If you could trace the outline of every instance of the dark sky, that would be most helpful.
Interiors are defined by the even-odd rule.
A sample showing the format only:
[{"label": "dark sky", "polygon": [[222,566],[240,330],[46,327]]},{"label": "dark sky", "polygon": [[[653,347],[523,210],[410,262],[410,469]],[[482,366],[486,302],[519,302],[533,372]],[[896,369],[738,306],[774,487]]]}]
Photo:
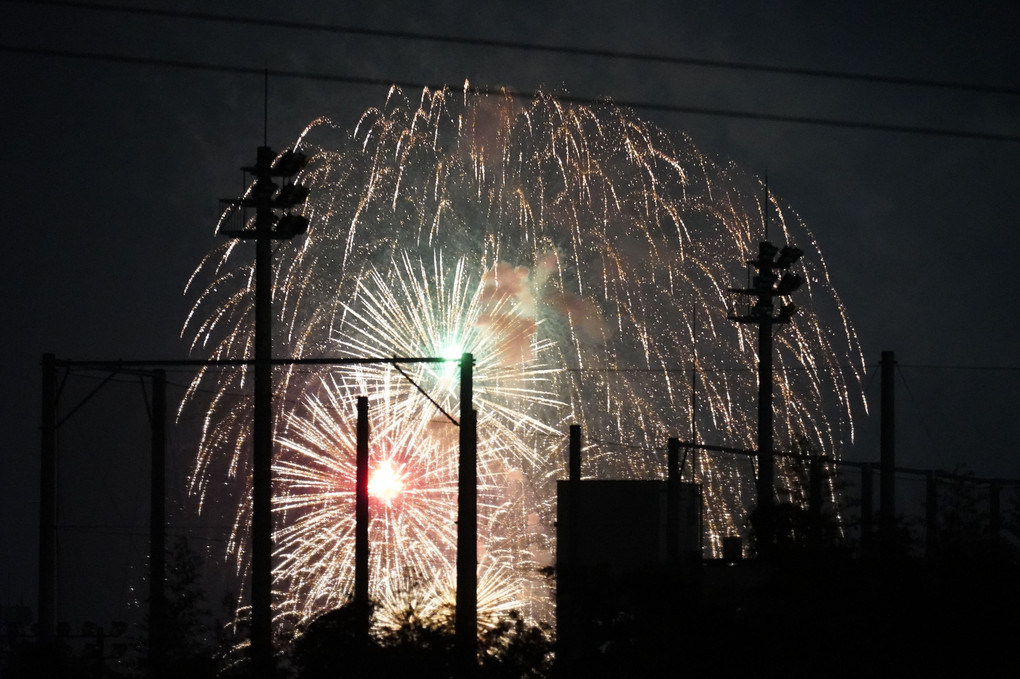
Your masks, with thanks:
[{"label": "dark sky", "polygon": [[[980,476],[1020,478],[1020,367],[1015,287],[1020,253],[1020,49],[1020,7],[1014,2],[817,3],[813,2],[515,2],[375,0],[368,2],[243,3],[151,2],[145,6],[335,25],[863,74],[974,85],[1008,92],[884,83],[394,39],[2,1],[0,68],[2,75],[2,177],[6,239],[2,269],[4,403],[0,499],[3,514],[0,603],[35,603],[38,482],[40,355],[47,351],[69,359],[184,358],[187,348],[178,338],[189,304],[182,291],[190,273],[213,244],[218,199],[239,192],[241,165],[251,163],[263,132],[263,77],[29,53],[20,48],[311,72],[393,81],[506,86],[519,92],[544,87],[582,97],[963,132],[967,135],[936,135],[638,109],[637,114],[666,128],[689,133],[703,151],[768,176],[770,188],[798,211],[816,236],[872,366],[883,349],[894,350],[900,363],[900,461],[904,466],[951,468],[961,463]],[[310,120],[325,114],[346,127],[386,96],[385,87],[277,77],[270,82],[269,142],[278,148],[287,145]],[[96,476],[98,496],[110,496],[122,470],[145,469],[144,460],[117,460],[88,418],[105,406],[97,402],[73,431],[90,441],[84,458],[66,462]],[[852,459],[873,459],[877,418],[860,414],[859,445],[843,453]],[[116,405],[144,414],[140,389],[134,383]],[[877,414],[877,382],[867,377],[869,403]],[[144,514],[125,517],[123,523],[144,525]],[[1012,137],[1006,140],[970,138],[973,133]],[[116,511],[137,512],[126,498]]]}]

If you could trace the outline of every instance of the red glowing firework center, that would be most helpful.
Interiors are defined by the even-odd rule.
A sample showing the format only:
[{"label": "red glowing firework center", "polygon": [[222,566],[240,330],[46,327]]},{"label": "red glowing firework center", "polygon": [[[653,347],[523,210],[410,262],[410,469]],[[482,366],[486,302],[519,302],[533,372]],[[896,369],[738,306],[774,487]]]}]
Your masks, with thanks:
[{"label": "red glowing firework center", "polygon": [[395,468],[392,462],[387,460],[381,463],[370,472],[368,487],[369,495],[390,505],[404,488],[404,474]]}]

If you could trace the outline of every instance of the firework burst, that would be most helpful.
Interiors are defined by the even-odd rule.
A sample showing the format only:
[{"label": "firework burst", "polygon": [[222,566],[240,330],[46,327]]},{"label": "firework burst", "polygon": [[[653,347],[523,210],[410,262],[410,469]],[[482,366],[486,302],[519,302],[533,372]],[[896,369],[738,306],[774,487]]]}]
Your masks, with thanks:
[{"label": "firework burst", "polygon": [[[308,238],[277,250],[274,263],[275,356],[297,357],[475,356],[479,443],[480,598],[493,613],[513,607],[538,620],[550,616],[548,589],[537,570],[553,562],[554,481],[564,476],[564,434],[568,423],[580,423],[588,436],[585,476],[663,478],[665,438],[691,432],[691,370],[698,373],[698,431],[724,445],[754,447],[756,381],[753,330],[726,320],[733,303],[726,292],[743,274],[740,263],[756,250],[765,193],[757,179],[702,155],[686,138],[676,138],[618,108],[566,105],[546,94],[524,102],[513,97],[426,90],[416,102],[393,90],[384,107],[367,111],[351,134],[325,119],[314,121],[295,144],[312,158],[301,179],[310,186]],[[275,478],[277,605],[304,618],[347,600],[353,574],[353,415],[356,395],[372,400],[372,461],[378,492],[372,497],[372,593],[392,610],[401,601],[433,609],[449,597],[453,560],[457,399],[455,364],[408,364],[400,372],[384,365],[278,369]],[[805,250],[805,289],[797,295],[802,314],[776,337],[777,447],[803,438],[816,450],[835,455],[848,436],[863,366],[854,332],[832,287],[813,236],[796,215],[770,195],[766,196],[774,235]],[[195,274],[197,298],[186,328],[199,352],[223,359],[251,355],[253,282],[250,253],[231,242],[214,251]],[[192,484],[203,503],[215,478],[249,479],[247,370],[200,374],[188,398],[207,411]],[[755,487],[749,463],[701,456],[693,474],[704,484],[708,549],[718,551],[720,536],[740,529]],[[243,557],[249,507],[242,501],[230,549]]]}]

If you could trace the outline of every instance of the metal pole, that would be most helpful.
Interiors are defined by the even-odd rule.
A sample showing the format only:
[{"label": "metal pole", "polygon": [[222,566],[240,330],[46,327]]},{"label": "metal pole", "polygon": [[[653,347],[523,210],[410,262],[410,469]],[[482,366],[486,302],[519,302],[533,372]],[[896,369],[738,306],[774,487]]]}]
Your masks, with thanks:
[{"label": "metal pole", "polygon": [[666,522],[667,554],[667,562],[670,567],[677,567],[679,559],[679,538],[680,534],[679,517],[681,479],[680,475],[679,454],[680,449],[679,438],[668,438],[667,467],[667,518]]},{"label": "metal pole", "polygon": [[758,404],[758,429],[757,433],[758,453],[758,473],[757,486],[759,507],[770,507],[774,504],[773,489],[774,468],[772,451],[773,447],[773,429],[772,344],[772,323],[763,320],[759,325],[759,352],[758,381],[759,385]]},{"label": "metal pole", "polygon": [[578,561],[577,546],[579,542],[578,534],[579,528],[577,518],[581,477],[582,457],[582,443],[581,426],[573,423],[569,428],[568,459],[568,470],[569,504],[567,515],[566,535],[568,536],[564,561],[568,567],[577,571],[578,567]]},{"label": "metal pole", "polygon": [[998,547],[1001,530],[1001,515],[1000,498],[1001,484],[997,481],[993,481],[989,483],[989,535],[994,547]]},{"label": "metal pole", "polygon": [[896,362],[892,351],[883,351],[881,355],[881,410],[880,469],[880,537],[882,550],[887,554],[891,547],[895,528],[895,410],[894,375]]},{"label": "metal pole", "polygon": [[572,482],[578,482],[581,478],[581,426],[573,423],[569,428],[568,470],[568,479]]},{"label": "metal pole", "polygon": [[773,388],[772,381],[773,347],[771,309],[761,320],[759,325],[758,368],[758,407],[757,460],[758,466],[757,491],[759,518],[758,557],[766,557],[770,555],[774,532],[773,528],[775,499],[773,494],[774,476],[773,443]]},{"label": "metal pole", "polygon": [[56,577],[57,555],[56,527],[57,523],[56,458],[57,380],[55,355],[47,352],[42,359],[41,450],[40,493],[38,615],[39,637],[45,646],[54,642],[57,589]]},{"label": "metal pole", "polygon": [[369,496],[368,492],[369,472],[369,447],[368,398],[360,395],[357,399],[356,487],[355,579],[354,594],[355,615],[357,619],[356,632],[367,639],[370,623],[369,594]]},{"label": "metal pole", "polygon": [[[693,350],[691,376],[690,431],[690,439],[691,443],[697,443],[697,390],[698,386],[697,369],[697,307],[692,308],[692,349]],[[697,448],[691,448],[691,482],[698,483],[698,472],[699,452]]]},{"label": "metal pole", "polygon": [[458,480],[457,559],[457,580],[455,626],[455,640],[462,677],[472,675],[475,669],[477,649],[477,458],[477,420],[473,405],[473,355],[465,352],[461,357],[460,406],[460,424]]},{"label": "metal pole", "polygon": [[166,628],[165,569],[165,541],[166,529],[165,519],[166,399],[166,375],[164,369],[156,369],[152,375],[150,505],[149,603],[150,630],[149,635],[149,668],[150,676],[157,679],[164,676]]},{"label": "metal pole", "polygon": [[938,546],[938,499],[937,476],[935,470],[929,470],[926,475],[926,507],[925,554],[928,559],[935,556]]},{"label": "metal pole", "polygon": [[580,581],[584,575],[579,556],[580,530],[578,517],[580,500],[582,460],[582,432],[580,424],[570,424],[569,429],[567,459],[568,476],[566,484],[559,484],[558,500],[560,521],[557,527],[560,549],[556,567],[557,653],[557,663],[563,670],[564,676],[569,675],[570,669],[577,659],[576,641],[578,624],[582,620],[580,612],[584,592]]},{"label": "metal pole", "polygon": [[270,201],[273,190],[270,171],[274,155],[270,147],[259,147],[256,166],[256,197],[255,330],[254,400],[253,419],[253,496],[252,519],[252,658],[254,671],[265,677],[275,677],[272,642],[272,525],[271,506],[272,484],[272,318],[271,311],[272,289],[272,215]]},{"label": "metal pole", "polygon": [[[729,319],[741,323],[753,323],[758,325],[758,414],[757,441],[757,514],[756,527],[758,556],[768,558],[772,550],[775,534],[774,454],[773,443],[774,426],[772,373],[773,367],[773,325],[788,323],[796,311],[794,304],[786,304],[775,314],[774,298],[788,296],[805,281],[802,277],[787,273],[780,279],[775,271],[789,269],[804,254],[800,249],[787,245],[780,250],[766,240],[759,243],[759,253],[756,259],[747,261],[748,266],[757,268],[757,274],[745,289],[729,288],[732,293],[752,296],[758,300],[745,315],[729,314]],[[767,235],[767,208],[765,211]]]},{"label": "metal pole", "polygon": [[[220,233],[231,237],[256,240],[255,289],[254,356],[252,450],[251,595],[251,648],[252,674],[268,677],[275,676],[272,628],[272,516],[273,400],[272,301],[273,289],[272,240],[289,239],[307,230],[308,218],[286,212],[303,203],[307,196],[307,187],[294,184],[286,184],[278,195],[272,177],[291,177],[299,173],[307,159],[303,154],[289,151],[282,155],[278,163],[275,152],[267,145],[258,148],[255,166],[243,170],[254,175],[255,181],[250,193],[240,198],[223,200],[230,208],[255,209],[255,229],[250,229],[246,221],[242,229],[220,229]],[[278,218],[274,211],[287,213]]]},{"label": "metal pole", "polygon": [[823,474],[821,461],[818,457],[812,456],[809,461],[808,481],[809,489],[809,503],[808,508],[809,516],[808,537],[809,545],[813,548],[817,546],[820,540],[823,496],[822,490],[823,486]]},{"label": "metal pole", "polygon": [[860,538],[862,555],[871,556],[871,552],[873,533],[873,471],[871,463],[862,463],[861,468],[861,498],[860,521]]}]

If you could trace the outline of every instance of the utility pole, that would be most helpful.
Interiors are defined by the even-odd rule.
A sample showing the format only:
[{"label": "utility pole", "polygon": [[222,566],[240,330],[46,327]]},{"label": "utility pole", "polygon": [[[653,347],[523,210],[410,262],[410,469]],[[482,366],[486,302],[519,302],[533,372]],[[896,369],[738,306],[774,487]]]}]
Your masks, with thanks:
[{"label": "utility pole", "polygon": [[895,526],[895,370],[896,363],[893,351],[883,351],[881,355],[880,456],[880,546],[884,556],[889,556],[893,545]]},{"label": "utility pole", "polygon": [[[697,368],[698,364],[697,343],[697,305],[692,307],[692,356],[691,379],[690,418],[690,440],[692,444],[697,444],[697,400],[698,378]],[[691,448],[691,481],[696,484],[698,480],[699,453],[697,448]]]},{"label": "utility pole", "polygon": [[57,543],[56,536],[57,514],[56,471],[56,442],[58,385],[55,355],[47,352],[42,358],[41,446],[39,564],[38,613],[39,637],[44,647],[48,647],[54,642],[57,588],[56,580],[57,564]]},{"label": "utility pole", "polygon": [[[122,366],[120,361],[110,365],[111,374],[62,419],[58,421],[59,390],[56,367],[71,367],[83,363],[57,359],[52,353],[45,353],[42,360],[43,375],[42,388],[41,437],[38,626],[39,640],[44,647],[51,647],[55,640],[57,597],[57,534],[58,512],[57,483],[57,431],[60,425],[114,377]],[[166,370],[158,369],[152,372],[152,402],[150,414],[151,449],[150,502],[149,603],[150,633],[149,645],[150,677],[162,677],[162,664],[159,660],[165,650],[166,616],[165,591],[165,467],[166,445]]]},{"label": "utility pole", "polygon": [[458,475],[458,500],[456,578],[455,639],[460,675],[466,677],[474,675],[477,657],[477,419],[473,404],[473,354],[463,353],[460,362],[461,375],[460,386],[460,423]]},{"label": "utility pole", "polygon": [[861,492],[860,527],[860,534],[861,552],[863,556],[871,557],[873,553],[873,463],[862,463],[861,468]]},{"label": "utility pole", "polygon": [[780,278],[776,271],[787,271],[804,253],[799,249],[788,245],[780,249],[767,240],[760,242],[758,258],[747,260],[746,264],[757,271],[749,288],[729,288],[730,292],[755,298],[755,304],[743,315],[730,315],[729,319],[741,324],[756,324],[758,328],[758,364],[757,493],[760,524],[758,538],[759,556],[767,556],[773,539],[774,487],[773,426],[773,341],[772,330],[774,325],[789,323],[797,308],[793,303],[784,304],[775,314],[773,298],[788,296],[803,284],[803,277],[787,272]]},{"label": "utility pole", "polygon": [[580,424],[570,424],[567,454],[567,469],[568,475],[566,483],[558,482],[558,524],[557,531],[560,536],[556,569],[557,584],[555,597],[558,622],[556,640],[557,665],[561,668],[563,676],[570,676],[570,671],[580,658],[578,644],[581,637],[574,622],[578,620],[583,608],[583,589],[578,583],[584,572],[580,562],[579,546],[582,541],[580,537],[579,510],[582,481],[582,430]]},{"label": "utility pole", "polygon": [[[667,492],[666,549],[667,563],[671,571],[675,571],[679,564],[679,553],[680,531],[679,519],[681,484],[681,468],[679,459],[680,445],[679,438],[668,438],[667,445]],[[671,582],[677,573],[671,572]]]},{"label": "utility pole", "polygon": [[1001,483],[997,481],[990,481],[988,489],[989,513],[989,536],[994,547],[998,550],[1001,533],[1001,504],[1000,500],[1001,490]]},{"label": "utility pole", "polygon": [[579,555],[577,546],[580,541],[578,537],[578,524],[577,509],[579,502],[582,462],[582,436],[581,425],[571,423],[569,427],[568,450],[568,475],[570,498],[567,529],[569,538],[565,549],[566,557],[565,562],[570,569],[578,570]]},{"label": "utility pole", "polygon": [[370,626],[369,583],[369,447],[368,398],[360,395],[357,399],[356,455],[356,513],[354,610],[356,617],[356,634],[362,635],[362,641],[367,640]]},{"label": "utility pole", "polygon": [[166,524],[165,520],[166,472],[166,374],[164,369],[157,369],[152,372],[151,437],[150,505],[149,604],[149,667],[150,677],[160,679],[165,676],[164,669],[165,664],[167,608],[165,593]]},{"label": "utility pole", "polygon": [[243,198],[223,200],[230,207],[255,210],[254,221],[246,219],[240,230],[220,230],[226,236],[243,239],[254,239],[256,243],[255,278],[255,347],[253,430],[253,490],[252,524],[251,659],[255,672],[266,677],[275,676],[272,640],[272,515],[271,511],[273,418],[272,413],[272,241],[288,240],[307,231],[308,218],[289,212],[305,202],[308,188],[291,181],[278,188],[273,178],[293,179],[308,161],[303,154],[289,150],[278,156],[269,146],[257,148],[256,165],[241,169],[254,176],[254,182]]},{"label": "utility pole", "polygon": [[938,476],[936,470],[928,470],[925,475],[926,481],[925,524],[925,558],[930,559],[937,554],[939,541],[938,530]]},{"label": "utility pole", "polygon": [[817,547],[821,536],[822,505],[823,499],[823,476],[822,463],[819,457],[813,455],[809,461],[809,541],[812,548]]}]

